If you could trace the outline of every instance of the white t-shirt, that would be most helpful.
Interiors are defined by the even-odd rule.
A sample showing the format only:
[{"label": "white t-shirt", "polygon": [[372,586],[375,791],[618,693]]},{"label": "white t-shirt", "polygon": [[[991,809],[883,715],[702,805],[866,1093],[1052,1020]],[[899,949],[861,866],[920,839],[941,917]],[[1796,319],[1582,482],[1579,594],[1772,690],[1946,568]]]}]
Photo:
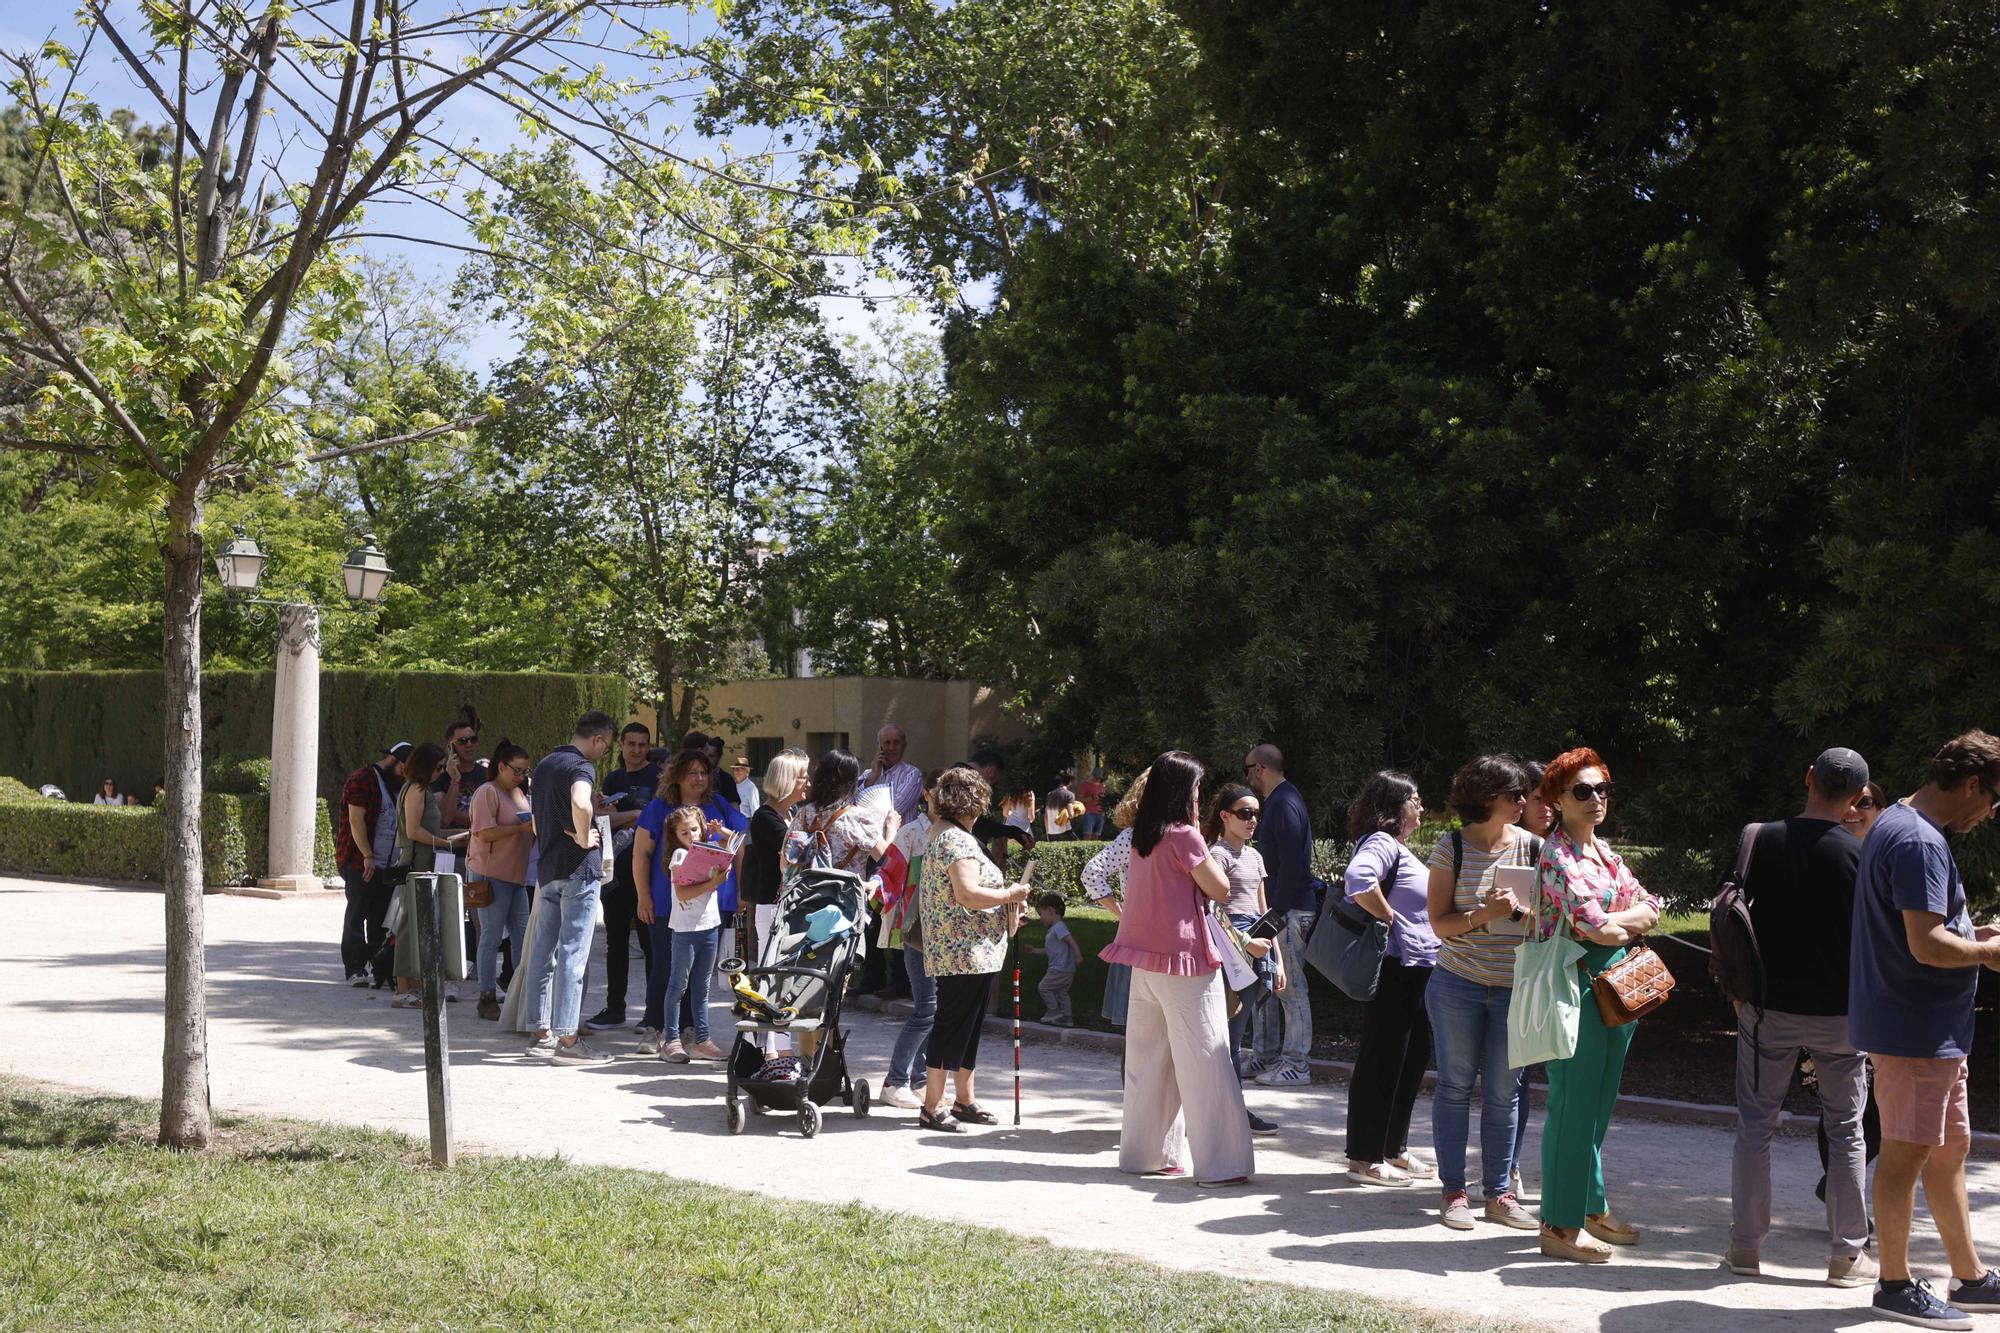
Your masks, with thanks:
[{"label": "white t-shirt", "polygon": [[[683,900],[676,889],[668,924],[671,931],[691,933],[720,927],[721,919],[716,890],[712,889],[691,900]],[[687,856],[687,848],[676,848],[668,864],[669,876]]]}]

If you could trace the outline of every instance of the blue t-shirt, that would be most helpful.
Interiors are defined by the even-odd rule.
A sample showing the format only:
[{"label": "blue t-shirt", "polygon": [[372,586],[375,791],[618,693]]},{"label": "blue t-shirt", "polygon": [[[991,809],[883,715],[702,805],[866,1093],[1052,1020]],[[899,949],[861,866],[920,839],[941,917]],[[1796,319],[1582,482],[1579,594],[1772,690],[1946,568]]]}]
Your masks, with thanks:
[{"label": "blue t-shirt", "polygon": [[570,802],[571,787],[578,781],[589,783],[595,792],[597,779],[595,767],[571,744],[554,749],[540,761],[533,773],[531,805],[536,832],[534,872],[541,883],[583,875],[600,881],[604,878],[601,849],[584,849],[570,835],[573,826]]},{"label": "blue t-shirt", "polygon": [[1910,953],[1902,911],[1927,911],[1944,917],[1948,930],[1965,939],[1975,938],[1963,882],[1945,836],[1936,824],[1910,806],[1892,804],[1879,818],[1864,841],[1855,889],[1848,1004],[1849,1037],[1857,1048],[1869,1053],[1912,1058],[1963,1058],[1970,1053],[1979,967],[1941,968],[1918,962]]},{"label": "blue t-shirt", "polygon": [[[665,799],[655,798],[646,805],[637,822],[637,827],[646,830],[653,840],[653,851],[649,885],[655,914],[665,921],[673,906],[671,882],[666,865],[671,853],[664,831],[667,817],[673,808]],[[712,793],[702,807],[705,819],[719,821],[726,830],[739,831],[747,829],[749,821],[737,807],[728,804]],[[733,869],[717,891],[718,911],[727,914],[738,910],[737,874]]]},{"label": "blue t-shirt", "polygon": [[1277,784],[1263,802],[1263,817],[1254,842],[1266,869],[1266,902],[1269,910],[1302,911],[1316,906],[1312,873],[1312,827],[1301,792],[1287,779]]}]

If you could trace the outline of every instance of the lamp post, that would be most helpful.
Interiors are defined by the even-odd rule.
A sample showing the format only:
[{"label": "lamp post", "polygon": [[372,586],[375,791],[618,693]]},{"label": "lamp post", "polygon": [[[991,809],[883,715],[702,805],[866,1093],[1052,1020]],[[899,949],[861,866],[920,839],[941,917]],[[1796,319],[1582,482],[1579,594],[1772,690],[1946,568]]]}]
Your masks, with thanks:
[{"label": "lamp post", "polygon": [[[240,527],[216,556],[218,575],[226,592],[241,604],[275,609],[278,629],[272,727],[268,873],[258,887],[278,891],[311,891],[322,887],[314,865],[318,748],[320,725],[319,690],[320,609],[311,602],[253,598],[269,557]],[[392,572],[372,535],[363,536],[363,545],[350,553],[342,568],[346,592],[355,602],[378,603]]]}]

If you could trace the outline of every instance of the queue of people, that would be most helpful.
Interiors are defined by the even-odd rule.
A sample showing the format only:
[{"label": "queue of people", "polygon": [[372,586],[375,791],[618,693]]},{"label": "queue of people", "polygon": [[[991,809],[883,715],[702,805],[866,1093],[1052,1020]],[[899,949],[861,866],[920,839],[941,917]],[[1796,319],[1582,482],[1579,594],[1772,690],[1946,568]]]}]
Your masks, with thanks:
[{"label": "queue of people", "polygon": [[[1101,1014],[1126,1032],[1120,1170],[1232,1186],[1253,1178],[1253,1136],[1276,1131],[1246,1107],[1241,1086],[1307,1083],[1312,1036],[1305,949],[1331,891],[1382,925],[1381,968],[1365,1004],[1347,1106],[1346,1177],[1360,1187],[1435,1187],[1442,1226],[1536,1229],[1544,1256],[1596,1265],[1644,1239],[1607,1196],[1603,1153],[1636,1023],[1592,995],[1661,922],[1661,904],[1601,835],[1615,789],[1609,764],[1585,746],[1541,763],[1481,754],[1453,774],[1448,801],[1458,824],[1421,858],[1408,846],[1425,813],[1415,782],[1394,770],[1369,776],[1345,813],[1353,850],[1336,889],[1313,878],[1311,821],[1276,746],[1259,745],[1205,807],[1201,762],[1180,750],[1163,753],[1131,783],[1109,817],[1119,833],[1081,871],[1085,895],[1116,918]],[[753,788],[706,743],[685,746],[664,765],[640,723],[619,735],[621,768],[600,785],[596,768],[613,746],[611,718],[593,712],[541,763],[507,740],[479,762],[458,719],[441,745],[397,743],[347,780],[336,841],[350,900],[340,951],[350,982],[397,986],[397,1006],[414,1003],[414,947],[385,948],[384,906],[403,876],[461,854],[483,891],[477,911],[480,1016],[500,1020],[501,945],[511,946],[529,1055],[568,1065],[607,1060],[584,1039],[622,1020],[623,976],[608,977],[605,1010],[581,1020],[585,965],[604,884],[631,880],[633,917],[651,943],[637,1053],[681,1063],[726,1057],[708,1030],[707,993],[727,920],[742,920],[739,948],[754,955],[792,868],[808,856],[863,875],[893,872],[869,947],[894,946],[893,978],[912,998],[878,1099],[935,1133],[997,1123],[975,1094],[980,1037],[1011,942],[1032,901],[1044,927],[1044,1017],[1063,1026],[1080,955],[1062,898],[1007,879],[1000,854],[1009,837],[1033,846],[1032,798],[997,801],[993,755],[923,774],[906,760],[901,730],[885,727],[870,768],[845,751],[779,753]],[[1718,934],[1719,972],[1739,1018],[1731,1233],[1723,1267],[1754,1278],[1771,1224],[1770,1153],[1786,1095],[1802,1057],[1819,1086],[1830,1285],[1874,1288],[1874,1313],[1925,1327],[1969,1328],[1968,1311],[2000,1309],[2000,1279],[1977,1255],[1963,1186],[1970,1131],[1965,1085],[1977,968],[2000,968],[2000,927],[1973,925],[1951,843],[2000,807],[2000,739],[1974,730],[1940,747],[1919,790],[1894,802],[1852,749],[1829,748],[1805,770],[1800,814],[1747,828],[1733,882],[1748,923],[1743,942]],[[1548,1060],[1538,1216],[1523,1203],[1529,1072],[1511,1053],[1523,1021],[1566,1025]],[[1529,942],[1566,949],[1579,999],[1547,1021],[1515,1013]],[[1954,1274],[1942,1296],[1909,1272],[1911,1221],[1920,1182]],[[735,861],[690,878],[675,873],[693,847],[742,833]],[[1104,801],[1096,774],[1086,802],[1061,783],[1044,810],[1063,809],[1062,837]],[[1430,1161],[1409,1143],[1418,1090],[1434,1062]],[[1472,1209],[1473,1088],[1477,1087],[1479,1216]],[[1871,1207],[1865,1172],[1879,1150]]]}]

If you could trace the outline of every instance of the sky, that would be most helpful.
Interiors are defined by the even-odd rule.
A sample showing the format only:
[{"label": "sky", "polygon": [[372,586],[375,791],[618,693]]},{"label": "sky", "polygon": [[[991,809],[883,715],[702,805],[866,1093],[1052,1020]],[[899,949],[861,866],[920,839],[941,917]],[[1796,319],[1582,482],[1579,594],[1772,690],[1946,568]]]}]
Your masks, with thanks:
[{"label": "sky", "polygon": [[[866,266],[855,262],[841,268],[845,288],[816,302],[833,333],[868,340],[878,320],[936,332],[936,321],[927,314],[900,309],[891,288],[866,277]],[[83,35],[75,20],[76,0],[0,0],[0,51],[35,51],[51,36],[76,49]],[[511,110],[489,96],[461,94],[447,105],[444,128],[454,136],[494,150],[524,142]],[[126,107],[158,119],[157,103],[101,38],[86,65],[82,85],[106,107]],[[437,208],[413,203],[371,206],[369,228],[402,233],[429,241],[464,243],[469,239],[457,218]],[[361,243],[371,254],[402,259],[420,277],[439,286],[448,285],[466,257],[433,244],[370,239]],[[482,372],[509,357],[517,345],[512,331],[499,323],[472,327],[459,353],[465,364]],[[678,37],[698,36],[713,28],[711,16],[680,13],[663,18]],[[135,0],[110,0],[109,10],[135,46],[145,30],[134,18]],[[689,130],[675,144],[677,150],[697,154],[715,151],[716,145]],[[271,121],[281,131],[290,114],[281,108]],[[162,83],[170,82],[171,66],[154,68]],[[441,2],[418,9],[449,12],[453,5]],[[871,313],[863,297],[877,297],[877,308]],[[740,151],[758,147],[747,139],[737,144]],[[267,147],[274,137],[268,130],[263,137]],[[440,58],[454,53],[440,48]]]}]

